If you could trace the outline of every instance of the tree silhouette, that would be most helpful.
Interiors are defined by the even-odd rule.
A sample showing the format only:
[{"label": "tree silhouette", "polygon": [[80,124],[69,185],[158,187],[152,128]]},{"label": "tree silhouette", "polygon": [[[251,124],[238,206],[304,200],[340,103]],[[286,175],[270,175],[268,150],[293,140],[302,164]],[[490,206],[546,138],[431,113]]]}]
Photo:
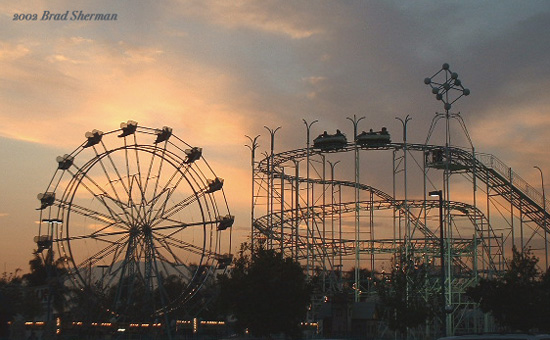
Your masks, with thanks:
[{"label": "tree silhouette", "polygon": [[490,312],[498,323],[507,330],[527,332],[531,329],[550,330],[548,323],[550,316],[550,275],[547,271],[543,276],[537,267],[538,258],[531,254],[530,249],[520,253],[514,246],[512,259],[509,263],[508,270],[500,277],[489,279],[480,279],[478,285],[467,290],[467,295],[480,304],[480,308],[485,312]]},{"label": "tree silhouette", "polygon": [[304,321],[311,298],[311,288],[299,263],[290,258],[284,258],[281,254],[274,251],[260,248],[250,257],[247,244],[242,246],[230,275],[224,275],[219,277],[221,291],[220,296],[220,305],[226,312],[231,313],[235,316],[241,329],[246,328],[255,336],[269,336],[275,334],[283,333],[294,338],[300,337],[300,322]]},{"label": "tree silhouette", "polygon": [[0,278],[0,338],[9,336],[8,322],[13,320],[13,318],[16,314],[21,312],[21,303],[23,296],[22,280],[17,271],[14,273],[9,273],[4,272]]},{"label": "tree silhouette", "polygon": [[59,258],[54,261],[53,258],[53,251],[50,249],[44,259],[37,253],[35,253],[33,258],[29,261],[30,273],[23,275],[22,277],[28,287],[35,288],[43,286],[47,286],[53,308],[60,314],[64,313],[67,305],[67,288],[64,283],[66,271],[63,265],[64,258]]},{"label": "tree silhouette", "polygon": [[388,323],[388,327],[393,330],[405,334],[408,328],[414,328],[425,323],[428,318],[434,315],[437,304],[435,296],[426,296],[427,286],[427,277],[429,269],[423,261],[400,254],[392,259],[392,271],[380,281],[376,285],[380,301],[377,306],[377,310],[380,317]]}]

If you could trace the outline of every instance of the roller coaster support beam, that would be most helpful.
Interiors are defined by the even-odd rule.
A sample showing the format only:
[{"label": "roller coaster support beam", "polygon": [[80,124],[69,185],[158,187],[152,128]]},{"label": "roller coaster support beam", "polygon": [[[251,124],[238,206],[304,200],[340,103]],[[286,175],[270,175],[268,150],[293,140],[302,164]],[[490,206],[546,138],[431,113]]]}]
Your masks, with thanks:
[{"label": "roller coaster support beam", "polygon": [[[355,270],[354,277],[355,281],[354,286],[354,301],[357,302],[359,301],[360,289],[360,256],[359,245],[360,235],[359,224],[360,220],[359,213],[359,203],[360,199],[359,194],[360,173],[359,166],[359,146],[354,142],[355,162],[355,243]],[[355,142],[357,135],[357,128],[359,121],[365,118],[365,116],[358,118],[354,114],[353,119],[349,117],[345,118],[352,122],[354,130],[354,134],[353,139]]]},{"label": "roller coaster support beam", "polygon": [[543,200],[544,220],[544,234],[545,248],[544,246],[545,252],[545,270],[549,269],[548,268],[548,251],[547,228],[546,207],[546,198],[545,193],[544,182],[543,173],[540,167],[535,165],[534,168],[536,168],[540,173],[541,177],[541,181]]},{"label": "roller coaster support beam", "polygon": [[255,201],[254,203],[255,197],[255,152],[259,145],[256,140],[261,136],[258,135],[252,138],[247,135],[244,136],[250,141],[250,144],[245,144],[246,147],[250,149],[251,153],[251,167],[252,171],[251,178],[252,179],[251,184],[251,190],[252,194],[251,196],[252,200],[251,205],[251,235],[250,240],[251,244],[251,248],[252,254],[254,251],[254,223],[255,217],[254,213]]},{"label": "roller coaster support beam", "polygon": [[306,176],[307,180],[306,185],[306,209],[307,213],[306,218],[306,251],[307,255],[306,266],[306,273],[308,280],[312,270],[312,259],[309,257],[312,253],[310,247],[310,240],[313,235],[313,216],[310,216],[310,163],[310,129],[312,125],[318,122],[318,119],[308,123],[304,118],[303,121],[306,127]]},{"label": "roller coaster support beam", "polygon": [[[335,203],[335,199],[334,195],[335,191],[335,186],[334,171],[335,167],[340,161],[333,162],[327,161],[329,163],[331,174],[331,204],[334,205]],[[331,246],[333,250],[332,252],[332,264],[335,264],[335,256],[336,252],[334,250],[336,246],[334,240],[336,240],[335,236],[334,219],[334,214],[331,214],[331,232],[332,242]],[[340,275],[343,269],[342,264],[342,256],[340,251],[340,256],[339,263]],[[339,241],[342,237],[341,230],[341,224],[340,226]],[[337,247],[340,247],[339,243]]]},{"label": "roller coaster support beam", "polygon": [[439,200],[439,217],[440,239],[440,257],[441,271],[440,276],[441,284],[442,316],[442,336],[447,336],[446,317],[446,309],[445,286],[445,255],[444,230],[443,225],[443,194],[441,190],[438,190],[429,192],[429,196],[435,197],[437,196]]},{"label": "roller coaster support beam", "polygon": [[[274,129],[264,126],[264,127],[270,134],[270,172],[268,180],[268,188],[269,192],[268,199],[268,203],[269,211],[273,213],[274,204],[273,206],[274,196],[274,176],[275,172],[273,160],[274,158],[274,149],[275,133],[282,127],[278,127]],[[271,249],[273,240],[269,237],[268,244],[268,248]],[[269,229],[273,228],[272,218],[269,223]]]},{"label": "roller coaster support beam", "polygon": [[[406,226],[407,240],[411,239],[411,233],[409,219],[409,215],[407,203],[408,196],[407,193],[407,124],[412,118],[407,115],[404,120],[398,117],[395,118],[402,123],[403,129],[403,154],[404,170],[404,199],[406,211],[406,216],[405,220]],[[408,246],[407,248],[407,254],[408,252]]]}]

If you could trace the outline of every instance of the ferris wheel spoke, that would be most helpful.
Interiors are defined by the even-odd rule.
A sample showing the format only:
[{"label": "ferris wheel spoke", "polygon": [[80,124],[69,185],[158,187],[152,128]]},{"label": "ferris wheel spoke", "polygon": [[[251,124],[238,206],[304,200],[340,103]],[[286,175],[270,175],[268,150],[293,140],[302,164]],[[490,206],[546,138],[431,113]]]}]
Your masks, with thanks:
[{"label": "ferris wheel spoke", "polygon": [[166,141],[160,157],[160,163],[158,167],[158,170],[156,175],[156,179],[153,191],[153,197],[155,197],[158,189],[159,187],[160,180],[165,158],[166,152],[167,141]]},{"label": "ferris wheel spoke", "polygon": [[165,189],[169,188],[172,182],[176,177],[178,175],[180,175],[178,179],[172,187],[172,192],[177,188],[178,188],[183,179],[184,179],[190,168],[191,164],[183,162],[179,166],[175,168],[172,174],[168,180],[163,187]]},{"label": "ferris wheel spoke", "polygon": [[218,222],[217,220],[212,220],[214,221],[204,221],[188,223],[182,223],[180,222],[173,225],[172,225],[153,227],[152,228],[153,231],[168,230],[175,229],[173,232],[165,236],[171,236],[189,227],[198,226],[203,226],[212,225]]},{"label": "ferris wheel spoke", "polygon": [[190,243],[170,237],[162,235],[158,235],[162,237],[164,241],[167,245],[176,247],[181,250],[185,250],[186,251],[194,254],[201,255],[203,254],[203,249]]},{"label": "ferris wheel spoke", "polygon": [[[106,191],[92,178],[84,171],[78,167],[79,171],[77,173],[69,172],[72,176],[80,181],[79,184],[83,186],[87,191],[95,197],[99,197],[101,196],[108,197],[112,201],[117,204],[117,206],[123,208],[126,204],[119,199],[113,197]],[[85,180],[89,182],[92,185],[86,185]],[[94,187],[99,193],[93,190]]]},{"label": "ferris wheel spoke", "polygon": [[108,246],[100,250],[77,265],[77,268],[86,268],[98,262],[108,256],[117,251],[117,249],[121,247],[124,241],[130,235],[124,235],[124,236],[115,241],[111,241]]},{"label": "ferris wheel spoke", "polygon": [[99,233],[92,235],[86,235],[74,236],[62,238],[57,239],[57,241],[72,241],[89,239],[107,242],[107,243],[111,243],[115,241],[113,241],[105,239],[103,239],[104,237],[120,235],[129,234],[128,230],[124,230],[124,231],[113,232]]},{"label": "ferris wheel spoke", "polygon": [[[159,264],[158,263],[160,259],[160,255],[157,249],[154,244],[154,237],[151,236],[146,238],[148,242],[148,246],[150,249],[152,255],[151,258],[151,268],[149,270],[155,274],[156,281],[157,285],[156,284],[160,297],[160,302],[163,310],[168,306],[168,302],[169,298],[167,293],[163,284],[163,279],[162,272],[159,268]],[[165,275],[169,274],[166,267],[164,265],[162,269],[165,269]],[[150,281],[153,281],[153,276],[149,277]]]},{"label": "ferris wheel spoke", "polygon": [[[113,276],[113,278],[118,278],[118,282],[116,284],[117,290],[115,299],[114,304],[115,309],[118,309],[117,306],[120,303],[124,287],[124,281],[127,280],[125,273],[126,273],[127,269],[131,270],[132,268],[127,267],[132,264],[134,248],[133,241],[132,237],[127,244],[126,250],[124,258],[120,266],[120,274],[117,276]],[[128,291],[131,291],[133,287],[134,279],[128,281],[129,284]],[[128,297],[132,295],[128,294]],[[111,282],[115,280],[111,280]]]},{"label": "ferris wheel spoke", "polygon": [[[97,230],[90,234],[90,237],[94,237],[99,234],[103,231],[113,226],[118,225],[115,223],[111,223]],[[126,230],[128,229],[124,228],[122,229],[126,229]]]},{"label": "ferris wheel spoke", "polygon": [[[156,196],[152,198],[149,202],[149,208],[145,214],[148,216],[148,223],[152,223],[152,221],[156,220],[163,210],[169,197],[171,196],[171,189],[165,188]],[[163,199],[163,195],[165,198]],[[161,201],[161,203],[157,202]]]},{"label": "ferris wheel spoke", "polygon": [[[163,191],[168,189],[170,194],[169,194],[168,198],[171,198],[170,197],[174,191],[178,188],[180,184],[185,177],[190,168],[190,164],[188,163],[182,162],[179,166],[175,168],[170,177],[163,186]],[[171,184],[178,174],[179,175],[179,177],[172,187]]]},{"label": "ferris wheel spoke", "polygon": [[[124,194],[128,195],[129,192],[127,187],[120,173],[118,168],[115,163],[110,153],[103,142],[103,140],[101,143],[106,154],[110,164],[116,175],[117,179],[113,181],[119,182],[122,186],[124,190]],[[110,177],[107,172],[106,175],[109,179]]]},{"label": "ferris wheel spoke", "polygon": [[[132,176],[132,180],[130,185],[129,204],[131,212],[131,215],[134,221],[139,220],[144,221],[145,215],[142,207],[146,205],[145,198],[145,193],[142,186],[141,179],[137,176]],[[139,194],[137,195],[138,199],[134,202],[134,190],[138,190]]]},{"label": "ferris wheel spoke", "polygon": [[[136,178],[136,176],[132,176],[132,182],[134,179],[138,180],[140,180],[138,184],[140,188],[142,187],[143,183],[141,183],[142,178],[141,167],[140,159],[138,149],[137,137],[134,133],[134,146],[133,144],[135,155],[135,163],[137,171],[137,179]],[[129,183],[129,187],[130,189],[130,185]],[[131,199],[131,195],[130,193],[130,197]]]},{"label": "ferris wheel spoke", "polygon": [[[188,171],[189,167],[186,167],[184,172],[181,173],[178,171],[187,163],[182,163],[174,172],[171,177],[164,186],[161,192],[158,197],[158,200],[160,200],[160,196],[166,192],[165,198],[157,209],[154,215],[152,214],[153,212],[154,205],[151,205],[150,216],[152,216],[150,220],[152,221],[156,220],[161,216],[165,215],[167,205],[168,205],[170,199],[184,178],[185,173]],[[179,179],[176,182],[173,187],[169,187],[169,186],[177,173],[180,173]],[[193,197],[191,196],[185,199],[190,199]],[[192,202],[188,203],[191,204]]]},{"label": "ferris wheel spoke", "polygon": [[174,238],[172,234],[171,236],[160,234],[154,231],[154,234],[163,239],[166,244],[171,245],[180,249],[195,254],[200,255],[215,256],[219,256],[216,253],[185,241]]},{"label": "ferris wheel spoke", "polygon": [[[190,280],[191,269],[185,262],[180,259],[172,249],[168,243],[165,239],[160,239],[154,236],[155,239],[162,248],[165,249],[172,259],[171,260],[159,251],[157,253],[162,260],[163,263],[167,263],[172,268],[187,279]],[[182,266],[187,271],[186,273],[181,271]]]},{"label": "ferris wheel spoke", "polygon": [[[163,208],[164,212],[160,218],[165,219],[169,218],[185,208],[190,205],[199,200],[200,197],[204,196],[204,192],[202,192],[197,194],[193,194],[187,197],[174,205],[168,209],[164,209]],[[169,202],[165,202],[165,206],[167,203]]]},{"label": "ferris wheel spoke", "polygon": [[[120,262],[118,260],[124,252],[125,248],[126,249],[123,245],[125,244],[120,244],[120,246],[116,248],[115,252],[111,260],[111,262],[107,273],[109,277],[108,281],[106,283],[107,286],[110,286],[116,279],[118,274],[122,272],[125,267],[121,265],[116,266],[118,265],[116,264]],[[120,275],[123,276],[123,274]]]},{"label": "ferris wheel spoke", "polygon": [[[88,208],[86,208],[74,203],[71,203],[70,208],[70,213],[75,213],[81,216],[89,218],[105,223],[114,224],[118,223],[119,226],[123,227],[127,224],[124,221],[117,217],[112,215],[108,215]],[[60,200],[56,200],[55,205],[61,208],[66,208],[66,204]]]},{"label": "ferris wheel spoke", "polygon": [[[114,185],[115,180],[112,179],[107,170],[106,166],[103,161],[103,157],[100,157],[100,155],[98,152],[97,148],[93,145],[93,149],[95,153],[101,168],[103,171],[103,173],[107,179],[108,184],[110,187],[116,199],[116,201],[121,202],[121,199],[119,195],[117,190]],[[108,157],[110,158],[110,156],[102,140],[101,143],[103,146]],[[118,173],[118,169],[117,171],[115,166],[115,173],[119,174]],[[119,175],[120,180],[124,187],[124,185]]]},{"label": "ferris wheel spoke", "polygon": [[[155,148],[152,153],[150,157],[150,160],[147,172],[147,175],[145,179],[145,183],[143,187],[145,192],[147,191],[147,187],[149,186],[149,180],[151,179],[151,175],[153,171],[153,167],[155,162],[155,160],[157,157],[157,149]],[[166,148],[166,142],[164,145],[164,148]]]},{"label": "ferris wheel spoke", "polygon": [[102,193],[97,193],[88,185],[83,181],[79,183],[91,194],[100,201],[103,205],[109,212],[114,219],[117,214],[113,209],[107,202],[105,198],[114,203],[114,205],[120,209],[122,213],[128,217],[128,214],[126,210],[127,205],[119,200],[118,200],[110,195],[104,190],[92,179],[88,175],[84,175],[83,179],[87,179],[92,185],[98,189]]}]

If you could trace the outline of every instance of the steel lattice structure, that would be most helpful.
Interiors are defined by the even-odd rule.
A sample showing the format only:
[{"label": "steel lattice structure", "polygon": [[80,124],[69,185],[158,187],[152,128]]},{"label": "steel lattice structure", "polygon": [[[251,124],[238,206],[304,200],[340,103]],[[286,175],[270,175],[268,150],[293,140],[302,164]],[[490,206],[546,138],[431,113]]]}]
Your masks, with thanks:
[{"label": "steel lattice structure", "polygon": [[[436,113],[425,144],[409,143],[406,137],[406,127],[409,117],[400,120],[403,125],[403,142],[392,142],[386,130],[357,133],[360,117],[347,118],[354,124],[354,138],[350,141],[338,130],[336,134],[322,133],[311,143],[310,130],[315,121],[306,123],[306,147],[275,153],[275,130],[269,129],[271,141],[269,150],[257,161],[258,137],[250,140],[252,175],[252,243],[278,249],[303,263],[309,276],[321,274],[318,300],[342,290],[342,270],[355,268],[355,302],[367,297],[371,289],[359,273],[359,268],[366,268],[379,276],[394,254],[405,252],[420,256],[428,263],[437,264],[444,257],[444,283],[438,275],[431,279],[434,293],[444,291],[447,316],[434,323],[433,334],[438,334],[437,326],[446,323],[447,334],[489,331],[491,326],[473,304],[463,297],[466,288],[477,283],[479,278],[497,275],[506,269],[506,255],[511,254],[511,248],[530,249],[542,257],[547,255],[548,212],[542,195],[509,167],[492,155],[478,153],[471,142],[469,149],[451,145],[449,122],[454,119],[459,121],[468,140],[469,134],[459,113],[450,113],[451,105],[470,91],[462,86],[457,74],[450,71],[446,63],[441,70],[425,81],[444,105],[445,113]],[[365,157],[383,163],[388,183],[391,178],[391,187],[382,188],[368,182],[369,172],[365,170]],[[445,145],[430,144],[430,138],[440,118],[446,122]],[[428,196],[429,191],[441,189],[442,204]],[[442,212],[442,231],[439,222],[439,208]],[[335,172],[338,162],[343,169]],[[435,81],[440,76],[444,77],[443,81]]]}]

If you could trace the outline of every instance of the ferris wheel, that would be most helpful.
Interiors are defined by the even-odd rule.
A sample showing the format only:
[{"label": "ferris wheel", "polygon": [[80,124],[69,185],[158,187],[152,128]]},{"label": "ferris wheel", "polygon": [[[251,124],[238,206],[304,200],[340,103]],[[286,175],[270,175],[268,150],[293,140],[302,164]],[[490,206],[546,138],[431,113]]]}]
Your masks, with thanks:
[{"label": "ferris wheel", "polygon": [[135,121],[128,121],[115,130],[106,133],[96,130],[86,133],[84,142],[71,153],[57,157],[57,168],[45,192],[38,195],[40,216],[39,233],[35,239],[39,253],[45,250],[52,254],[54,249],[75,288],[82,291],[96,291],[100,286],[105,302],[104,309],[116,316],[132,315],[137,309],[154,318],[185,305],[215,273],[225,270],[231,261],[231,231],[234,219],[229,210],[223,189],[223,179],[217,177],[203,156],[201,147],[194,147],[172,134],[172,128],[155,129],[139,126]]}]

